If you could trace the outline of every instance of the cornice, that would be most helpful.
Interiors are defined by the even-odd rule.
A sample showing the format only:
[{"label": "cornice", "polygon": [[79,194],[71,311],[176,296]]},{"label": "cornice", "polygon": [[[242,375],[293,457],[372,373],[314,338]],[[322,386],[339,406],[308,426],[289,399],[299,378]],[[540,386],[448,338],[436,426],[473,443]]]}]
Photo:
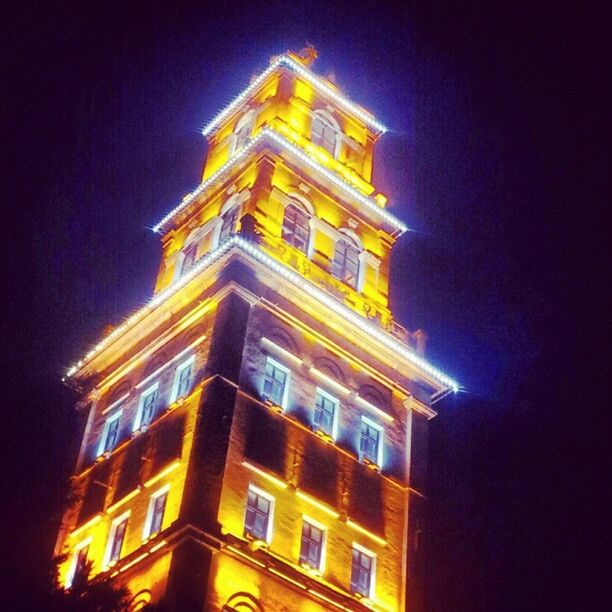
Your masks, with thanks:
[{"label": "cornice", "polygon": [[295,287],[304,291],[321,306],[328,308],[342,319],[344,325],[351,325],[371,341],[375,340],[395,357],[401,359],[409,364],[427,380],[431,380],[437,390],[447,388],[457,391],[459,384],[432,365],[408,346],[394,337],[388,332],[365,318],[322,289],[318,287],[295,271],[272,257],[259,247],[238,235],[234,235],[219,247],[202,258],[189,273],[161,292],[155,295],[144,307],[137,311],[121,326],[116,329],[88,352],[84,358],[68,370],[66,377],[71,379],[81,370],[84,365],[100,352],[108,347],[122,335],[177,292],[224,255],[235,249],[242,251],[264,267],[267,274],[276,273]]},{"label": "cornice", "polygon": [[294,72],[307,81],[318,91],[338,104],[345,111],[351,113],[357,117],[372,129],[381,134],[385,133],[387,129],[384,125],[376,120],[372,114],[336,91],[321,78],[288,55],[284,54],[274,60],[267,69],[263,72],[244,90],[237,96],[222,110],[209,121],[202,131],[203,136],[207,136],[215,132],[218,127],[244,104],[249,98],[266,80],[276,69],[282,66]]},{"label": "cornice", "polygon": [[167,231],[169,222],[191,204],[219,179],[226,178],[232,170],[236,168],[257,145],[263,142],[280,146],[303,162],[307,167],[339,188],[348,196],[364,206],[371,212],[391,226],[398,235],[409,229],[405,224],[378,204],[374,199],[361,192],[337,173],[325,167],[321,164],[303,148],[287,139],[278,132],[266,126],[229,158],[227,162],[201,183],[195,190],[184,197],[180,204],[170,211],[152,228],[155,232],[163,234]]}]

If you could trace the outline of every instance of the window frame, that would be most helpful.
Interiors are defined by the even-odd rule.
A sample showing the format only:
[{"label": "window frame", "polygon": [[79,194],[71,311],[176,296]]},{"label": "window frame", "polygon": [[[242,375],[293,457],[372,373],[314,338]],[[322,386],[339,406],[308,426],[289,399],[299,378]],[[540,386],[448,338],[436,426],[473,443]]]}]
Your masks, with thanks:
[{"label": "window frame", "polygon": [[[125,543],[129,519],[131,514],[130,510],[129,510],[112,520],[106,547],[103,567],[106,569],[116,564],[122,557],[122,553]],[[115,559],[112,558],[116,535],[119,527],[124,524],[125,524],[118,553]]]},{"label": "window frame", "polygon": [[[356,542],[352,542],[351,559],[351,571],[350,586],[352,594],[357,594],[367,598],[373,601],[376,588],[377,555],[372,551],[362,546]],[[353,579],[354,565],[354,552],[356,551],[370,558],[371,563],[369,573],[368,593],[363,593],[355,589],[354,586],[355,584]]]},{"label": "window frame", "polygon": [[[320,147],[335,159],[339,159],[342,140],[341,136],[343,132],[340,126],[333,116],[323,110],[318,110],[313,113],[310,129],[310,139],[313,144]],[[324,146],[326,133],[332,130],[335,136],[333,144],[333,151]],[[315,140],[315,124],[318,122],[321,126],[320,132],[322,138]]]},{"label": "window frame", "polygon": [[[315,401],[313,417],[313,426],[316,431],[320,431],[325,434],[330,436],[334,441],[337,440],[340,405],[340,399],[326,391],[325,389],[317,386],[315,392]],[[334,404],[334,411],[332,416],[331,431],[327,432],[317,425],[315,418],[317,411],[317,396],[320,395]]]},{"label": "window frame", "polygon": [[[176,366],[174,378],[170,396],[169,403],[172,404],[182,397],[188,395],[191,390],[193,383],[193,368],[195,361],[195,355],[191,355],[191,356]],[[179,395],[180,377],[183,371],[188,368],[191,369],[190,377],[189,390],[183,395]]]},{"label": "window frame", "polygon": [[[375,463],[381,470],[383,466],[383,458],[384,454],[383,450],[384,440],[384,427],[380,424],[374,421],[365,415],[361,415],[359,434],[359,456],[360,462],[365,463],[365,458],[371,463]],[[376,462],[373,462],[369,457],[365,457],[362,451],[362,444],[361,444],[364,432],[363,427],[364,424],[378,431],[378,439],[376,453]]]},{"label": "window frame", "polygon": [[[159,534],[163,529],[163,523],[166,512],[170,487],[169,483],[152,494],[149,499],[147,513],[143,530],[143,542]],[[159,529],[154,532],[152,531],[155,506],[158,499],[163,496],[165,497]]]},{"label": "window frame", "polygon": [[[307,565],[320,574],[323,574],[325,569],[327,546],[327,532],[328,530],[326,526],[307,515],[302,514],[302,529],[300,533],[299,563]],[[304,525],[306,524],[317,529],[321,532],[321,541],[319,559],[318,567],[312,567],[309,563],[302,560],[302,550],[304,534]]]},{"label": "window frame", "polygon": [[269,508],[267,516],[266,532],[263,540],[269,545],[271,542],[273,534],[273,528],[275,505],[275,497],[269,493],[250,483],[247,488],[247,497],[245,506],[244,521],[244,527],[243,531],[246,537],[246,534],[255,539],[260,540],[262,539],[247,531],[247,518],[249,507],[248,493],[251,492],[260,497],[266,499],[269,503]]},{"label": "window frame", "polygon": [[[310,258],[311,254],[312,236],[313,234],[311,224],[312,216],[298,200],[290,197],[290,200],[285,207],[283,213],[283,218],[281,226],[281,239],[287,244],[295,248]],[[303,248],[297,245],[293,239],[296,235],[296,228],[304,229],[302,226],[295,222],[300,215],[304,218],[307,231],[306,241]],[[296,211],[291,234],[292,241],[285,236],[290,228],[286,225],[287,215],[290,210]]]},{"label": "window frame", "polygon": [[92,542],[92,536],[89,536],[76,545],[71,556],[71,561],[65,582],[66,588],[70,588],[73,584],[77,574],[76,573],[78,560],[83,549],[87,549],[85,560],[85,564],[87,563],[89,550]]},{"label": "window frame", "polygon": [[[341,233],[334,245],[334,252],[331,263],[331,273],[334,278],[352,288],[357,292],[361,292],[362,286],[363,269],[364,263],[362,259],[363,248],[358,244],[356,244],[353,238],[346,234]],[[354,275],[355,279],[354,284],[346,278],[347,264],[349,260],[347,254],[349,250],[355,251],[357,263],[357,267]],[[341,264],[336,264],[338,253],[338,248],[341,242],[345,244],[345,251],[342,255],[342,260],[340,274],[335,273],[335,267]]]},{"label": "window frame", "polygon": [[[241,204],[238,202],[228,208],[220,214],[220,220],[218,233],[216,242],[216,246],[220,246],[231,238],[232,234],[235,233],[241,210]],[[230,228],[226,236],[224,238],[223,233],[226,219],[232,217],[233,217],[233,221],[229,227]]]},{"label": "window frame", "polygon": [[178,277],[180,278],[190,272],[195,266],[198,260],[197,253],[198,255],[199,241],[197,240],[192,240],[189,244],[185,245],[181,251],[181,255],[180,268]]},{"label": "window frame", "polygon": [[142,430],[151,425],[153,421],[154,412],[156,407],[155,402],[151,411],[151,417],[149,421],[143,424],[143,412],[147,398],[152,395],[158,396],[159,386],[159,381],[157,381],[148,387],[140,394],[137,412],[133,428],[133,433]]},{"label": "window frame", "polygon": [[[111,415],[106,418],[101,438],[99,443],[97,456],[101,457],[112,452],[116,448],[119,436],[119,426],[123,410],[120,408]],[[117,428],[112,446],[108,449],[108,438],[110,431],[110,426],[116,422],[117,424]]]},{"label": "window frame", "polygon": [[264,374],[262,382],[262,395],[266,400],[271,401],[270,398],[266,397],[265,390],[265,382],[267,378],[267,366],[269,364],[285,373],[286,377],[283,392],[283,396],[280,404],[278,404],[284,411],[287,407],[289,394],[289,389],[291,377],[291,370],[286,366],[270,356],[266,354],[266,360],[264,370]]},{"label": "window frame", "polygon": [[231,156],[244,146],[252,136],[255,126],[257,117],[257,113],[255,109],[251,108],[244,113],[237,121],[231,134],[232,142],[231,141],[230,156]]}]

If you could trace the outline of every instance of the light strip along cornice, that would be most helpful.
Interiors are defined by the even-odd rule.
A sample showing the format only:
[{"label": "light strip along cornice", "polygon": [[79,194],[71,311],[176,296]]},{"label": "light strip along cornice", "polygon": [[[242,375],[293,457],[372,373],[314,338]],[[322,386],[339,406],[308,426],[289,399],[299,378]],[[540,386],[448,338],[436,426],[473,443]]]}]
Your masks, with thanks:
[{"label": "light strip along cornice", "polygon": [[267,127],[262,130],[229,158],[227,162],[205,180],[192,192],[184,198],[182,202],[165,216],[152,229],[159,234],[168,222],[188,206],[215,181],[224,176],[240,162],[259,142],[266,141],[276,143],[290,152],[316,172],[330,181],[373,212],[393,226],[401,233],[407,231],[408,227],[393,215],[381,207],[371,198],[362,193],[333,171],[326,168],[321,164],[303,148],[293,143],[271,128]]},{"label": "light strip along cornice", "polygon": [[201,259],[190,272],[165,290],[157,294],[142,308],[130,316],[128,320],[91,349],[83,359],[69,369],[66,376],[71,377],[89,360],[145,315],[168,298],[234,246],[249,254],[268,269],[272,269],[283,277],[308,293],[317,300],[360,329],[387,347],[442,384],[456,392],[460,389],[458,383],[436,368],[405,345],[397,340],[387,332],[377,327],[330,295],[266,253],[261,249],[238,235],[234,235],[220,246]]},{"label": "light strip along cornice", "polygon": [[265,80],[275,69],[282,65],[292,70],[307,81],[322,93],[336,102],[346,110],[354,114],[370,127],[383,134],[387,131],[386,127],[375,119],[370,113],[337,92],[320,78],[304,66],[287,55],[283,53],[240,94],[235,98],[204,127],[202,134],[206,136],[215,130],[219,125],[245,102],[248,98]]},{"label": "light strip along cornice", "polygon": [[190,272],[162,291],[153,296],[147,304],[132,314],[124,323],[117,327],[90,350],[84,357],[69,368],[66,374],[66,379],[75,375],[81,368],[88,361],[109,345],[145,315],[174,294],[185,285],[196,275],[211,264],[233,245],[232,240],[228,240],[220,246],[200,259],[197,265],[192,268]]}]

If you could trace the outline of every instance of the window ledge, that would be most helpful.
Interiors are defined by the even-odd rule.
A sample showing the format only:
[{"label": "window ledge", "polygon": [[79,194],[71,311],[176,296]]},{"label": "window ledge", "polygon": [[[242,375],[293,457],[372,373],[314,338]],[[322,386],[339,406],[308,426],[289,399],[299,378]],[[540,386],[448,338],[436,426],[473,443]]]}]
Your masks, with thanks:
[{"label": "window ledge", "polygon": [[245,534],[248,541],[248,546],[250,550],[255,551],[262,549],[268,549],[269,545],[265,540],[260,539],[256,538],[250,534]]},{"label": "window ledge", "polygon": [[279,414],[283,412],[283,407],[275,403],[268,399],[264,399],[264,403],[267,407],[275,412],[279,413]]},{"label": "window ledge", "polygon": [[143,433],[147,431],[147,430],[150,426],[150,424],[148,425],[143,425],[141,426],[137,429],[133,431],[131,437],[132,439]]},{"label": "window ledge", "polygon": [[111,450],[108,450],[104,452],[97,456],[94,463],[101,463],[110,457],[110,456],[112,452]]},{"label": "window ledge", "polygon": [[322,576],[322,572],[318,568],[314,567],[307,563],[302,562],[304,563],[300,563],[300,568],[306,573],[311,576],[316,577],[318,578]]},{"label": "window ledge", "polygon": [[320,429],[315,429],[314,431],[317,436],[325,442],[329,444],[334,444],[334,440],[332,436],[331,435],[326,433]]},{"label": "window ledge", "polygon": [[373,471],[379,472],[381,471],[381,467],[376,463],[368,459],[364,458],[361,462],[363,464],[369,469]]}]

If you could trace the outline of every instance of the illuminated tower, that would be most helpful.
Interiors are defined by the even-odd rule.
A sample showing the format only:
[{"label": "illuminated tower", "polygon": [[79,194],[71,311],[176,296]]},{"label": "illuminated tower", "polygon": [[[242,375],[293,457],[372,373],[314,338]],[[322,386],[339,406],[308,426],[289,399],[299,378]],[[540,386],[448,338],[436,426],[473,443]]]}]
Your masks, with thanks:
[{"label": "illuminated tower", "polygon": [[407,227],[385,209],[386,199],[371,183],[374,143],[386,130],[371,114],[346,98],[334,84],[315,75],[309,68],[315,54],[311,48],[302,56],[290,53],[274,58],[268,68],[204,128],[209,150],[201,185],[155,226],[164,247],[154,297],[71,368],[66,379],[83,393],[80,407],[88,416],[73,482],[75,503],[66,511],[57,547],[68,555],[61,574],[68,586],[89,559],[95,575],[110,576],[129,587],[138,603],[161,601],[178,610],[417,610],[422,608],[422,544],[427,430],[434,400],[457,387],[455,383],[424,360],[421,333],[410,333],[393,321],[388,305],[389,249]]}]

